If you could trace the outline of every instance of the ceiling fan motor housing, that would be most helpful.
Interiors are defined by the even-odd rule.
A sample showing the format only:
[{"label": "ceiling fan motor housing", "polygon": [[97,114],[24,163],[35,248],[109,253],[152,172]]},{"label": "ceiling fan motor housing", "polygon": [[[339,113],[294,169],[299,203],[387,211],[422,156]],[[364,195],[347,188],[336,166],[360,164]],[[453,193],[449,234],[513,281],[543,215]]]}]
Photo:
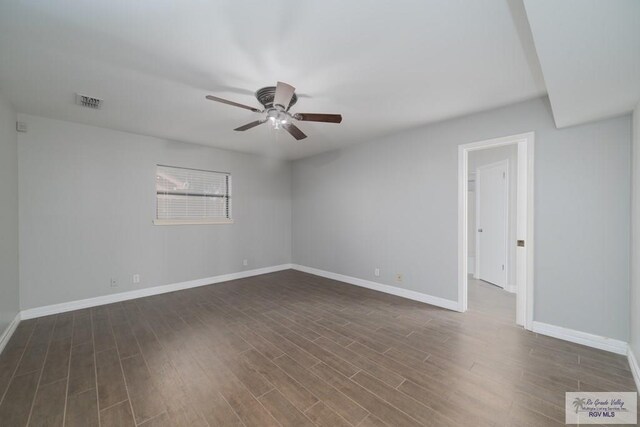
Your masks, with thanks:
[{"label": "ceiling fan motor housing", "polygon": [[[260,89],[255,93],[256,99],[263,105],[266,110],[274,108],[273,102],[275,94],[276,86],[268,86]],[[297,103],[297,95],[294,93],[289,104],[285,109],[287,110]]]}]

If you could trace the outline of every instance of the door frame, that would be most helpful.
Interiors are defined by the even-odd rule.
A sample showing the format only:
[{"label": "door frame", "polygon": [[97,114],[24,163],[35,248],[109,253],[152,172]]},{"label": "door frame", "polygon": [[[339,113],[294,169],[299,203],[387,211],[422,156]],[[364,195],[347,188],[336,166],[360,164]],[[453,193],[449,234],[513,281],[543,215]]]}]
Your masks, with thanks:
[{"label": "door frame", "polygon": [[[480,192],[479,172],[483,169],[487,169],[499,166],[504,166],[505,173],[504,182],[505,186],[504,191],[504,197],[505,205],[503,206],[505,217],[504,225],[505,231],[505,238],[503,243],[505,252],[504,269],[504,285],[503,289],[507,291],[510,287],[508,282],[509,274],[511,266],[509,264],[509,246],[508,242],[509,238],[510,219],[509,210],[510,203],[509,196],[509,158],[499,161],[477,167],[475,173],[475,196],[476,200],[475,207],[475,233],[480,228],[479,217],[479,211],[480,203],[479,196]],[[474,277],[479,276],[480,268],[480,238],[477,234],[475,242],[475,264]]]},{"label": "door frame", "polygon": [[517,208],[517,226],[516,239],[525,241],[525,247],[518,246],[516,250],[516,284],[517,292],[516,323],[521,325],[528,330],[532,330],[534,305],[534,150],[535,136],[534,132],[514,135],[458,145],[458,288],[458,311],[465,312],[468,308],[468,175],[468,152],[513,144],[517,144]]}]

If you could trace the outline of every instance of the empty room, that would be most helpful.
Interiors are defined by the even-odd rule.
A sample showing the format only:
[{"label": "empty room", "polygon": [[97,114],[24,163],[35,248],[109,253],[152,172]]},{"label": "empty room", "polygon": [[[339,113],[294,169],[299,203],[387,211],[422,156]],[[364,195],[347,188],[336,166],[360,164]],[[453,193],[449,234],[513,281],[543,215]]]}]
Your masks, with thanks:
[{"label": "empty room", "polygon": [[195,1],[0,0],[0,427],[45,426],[226,426],[321,427],[638,425],[640,361],[640,0],[459,0],[293,1],[221,0]]}]

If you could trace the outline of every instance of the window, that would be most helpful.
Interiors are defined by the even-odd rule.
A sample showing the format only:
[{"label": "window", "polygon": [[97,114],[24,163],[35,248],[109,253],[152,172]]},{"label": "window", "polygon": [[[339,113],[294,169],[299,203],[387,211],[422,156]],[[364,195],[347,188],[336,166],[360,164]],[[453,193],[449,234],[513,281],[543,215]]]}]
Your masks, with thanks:
[{"label": "window", "polygon": [[209,224],[232,223],[231,214],[231,175],[227,173],[158,165],[156,173],[156,218],[153,224],[160,225],[187,224]]}]

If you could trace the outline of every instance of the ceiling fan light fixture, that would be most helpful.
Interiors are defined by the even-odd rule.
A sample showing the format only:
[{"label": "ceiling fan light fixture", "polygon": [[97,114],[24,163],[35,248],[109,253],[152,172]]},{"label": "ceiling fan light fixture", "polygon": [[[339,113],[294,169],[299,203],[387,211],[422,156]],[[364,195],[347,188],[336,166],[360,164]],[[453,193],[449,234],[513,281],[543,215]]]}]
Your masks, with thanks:
[{"label": "ceiling fan light fixture", "polygon": [[280,129],[282,124],[283,125],[288,123],[289,114],[281,108],[276,107],[267,111],[267,118],[271,123],[274,129]]}]

